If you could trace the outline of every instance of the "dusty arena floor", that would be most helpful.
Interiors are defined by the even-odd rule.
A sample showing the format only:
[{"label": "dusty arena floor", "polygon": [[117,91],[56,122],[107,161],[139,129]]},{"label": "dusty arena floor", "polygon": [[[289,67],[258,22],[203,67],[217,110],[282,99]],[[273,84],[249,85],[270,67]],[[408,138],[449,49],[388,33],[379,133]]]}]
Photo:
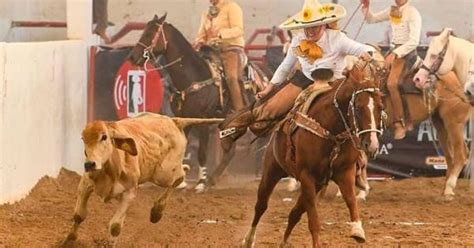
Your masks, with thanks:
[{"label": "dusty arena floor", "polygon": [[[361,204],[361,213],[367,237],[366,247],[399,246],[405,247],[420,246],[426,247],[439,246],[474,246],[474,200],[472,192],[468,192],[468,182],[461,180],[457,189],[458,195],[453,202],[444,202],[440,197],[443,178],[419,178],[399,181],[372,182],[373,189],[367,203]],[[190,191],[177,192],[173,195],[163,218],[158,224],[151,224],[148,219],[153,200],[159,193],[156,187],[145,187],[140,189],[139,195],[129,210],[122,233],[117,247],[236,247],[246,232],[252,217],[257,185],[256,181],[238,179],[239,183],[230,182],[203,195],[197,195]],[[63,170],[57,179],[43,178],[27,198],[15,204],[0,206],[0,247],[56,247],[65,236],[70,226],[75,202],[75,193],[79,178],[77,174]],[[319,204],[319,212],[323,222],[322,239],[323,244],[330,247],[355,246],[355,242],[349,238],[348,211],[342,200],[334,197],[334,187]],[[275,247],[283,233],[288,212],[294,203],[297,193],[286,192],[281,182],[271,199],[268,211],[264,216],[257,232],[257,247]],[[92,196],[89,206],[89,216],[81,227],[76,247],[98,247],[107,237],[107,225],[117,205],[116,203],[106,204],[102,203],[97,196]],[[306,216],[297,227],[291,239],[291,244],[295,247],[309,247],[310,239],[307,229]]]}]

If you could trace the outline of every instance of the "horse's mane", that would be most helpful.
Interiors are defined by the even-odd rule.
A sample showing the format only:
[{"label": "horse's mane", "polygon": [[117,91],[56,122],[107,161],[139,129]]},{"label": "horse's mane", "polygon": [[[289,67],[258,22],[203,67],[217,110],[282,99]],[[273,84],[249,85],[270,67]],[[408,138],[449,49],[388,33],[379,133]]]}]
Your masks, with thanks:
[{"label": "horse's mane", "polygon": [[204,66],[202,67],[207,68],[207,64],[206,63],[199,55],[194,49],[190,43],[178,29],[170,23],[166,22],[164,23],[169,27],[171,31],[172,41],[177,43],[176,45],[180,47],[180,49],[184,49],[183,54],[186,54],[187,58],[191,58],[195,64],[199,64],[199,66]]},{"label": "horse's mane", "polygon": [[461,38],[451,35],[450,38],[451,39],[467,47],[474,45],[474,43],[473,43],[468,40]]},{"label": "horse's mane", "polygon": [[[347,79],[339,80],[333,83],[332,88],[326,94],[322,95],[320,101],[333,103],[333,99],[337,91],[337,99],[350,99],[354,91],[366,88],[377,88],[378,86],[376,83],[371,81],[362,83],[358,81],[356,77],[351,74],[358,73],[364,73],[359,60],[354,66],[347,74]],[[380,95],[381,97],[381,92]],[[380,102],[381,104],[381,99]]]}]

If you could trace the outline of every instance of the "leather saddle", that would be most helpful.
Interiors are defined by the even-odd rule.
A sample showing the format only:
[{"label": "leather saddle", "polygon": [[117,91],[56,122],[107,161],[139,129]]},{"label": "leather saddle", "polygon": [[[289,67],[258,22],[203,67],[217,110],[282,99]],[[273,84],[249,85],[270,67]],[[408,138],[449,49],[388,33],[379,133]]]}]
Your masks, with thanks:
[{"label": "leather saddle", "polygon": [[[244,100],[247,105],[254,101],[250,98],[258,92],[264,89],[269,79],[260,67],[254,63],[249,61],[247,56],[241,47],[229,47],[224,50],[227,51],[235,51],[239,53],[242,64],[245,64],[242,75],[239,78],[240,85],[242,89]],[[225,66],[221,57],[222,49],[218,46],[202,46],[199,52],[200,56],[208,62],[209,67],[214,79],[220,81],[215,84],[217,85],[225,85],[226,76],[224,66]]]}]

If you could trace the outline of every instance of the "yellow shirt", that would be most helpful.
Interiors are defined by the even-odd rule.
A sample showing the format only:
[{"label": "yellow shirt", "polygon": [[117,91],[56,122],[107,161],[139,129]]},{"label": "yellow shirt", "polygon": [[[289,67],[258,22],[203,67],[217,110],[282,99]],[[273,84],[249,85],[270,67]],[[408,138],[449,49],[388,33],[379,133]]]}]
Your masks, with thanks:
[{"label": "yellow shirt", "polygon": [[[202,42],[209,45],[217,41],[219,43],[224,46],[239,46],[243,47],[245,45],[243,27],[243,15],[242,10],[238,4],[231,0],[223,0],[216,6],[219,10],[218,15],[214,18],[210,18],[207,11],[203,13],[200,26],[196,40],[196,42]],[[206,31],[213,28],[218,30],[218,37],[207,37]]]}]

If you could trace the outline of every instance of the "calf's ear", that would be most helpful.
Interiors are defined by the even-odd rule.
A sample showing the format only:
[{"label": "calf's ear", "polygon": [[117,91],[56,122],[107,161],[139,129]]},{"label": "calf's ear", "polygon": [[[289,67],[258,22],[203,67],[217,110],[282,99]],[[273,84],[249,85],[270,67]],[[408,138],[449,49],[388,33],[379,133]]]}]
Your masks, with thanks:
[{"label": "calf's ear", "polygon": [[135,141],[131,138],[113,137],[113,143],[115,147],[128,153],[133,156],[136,156],[138,153]]}]

